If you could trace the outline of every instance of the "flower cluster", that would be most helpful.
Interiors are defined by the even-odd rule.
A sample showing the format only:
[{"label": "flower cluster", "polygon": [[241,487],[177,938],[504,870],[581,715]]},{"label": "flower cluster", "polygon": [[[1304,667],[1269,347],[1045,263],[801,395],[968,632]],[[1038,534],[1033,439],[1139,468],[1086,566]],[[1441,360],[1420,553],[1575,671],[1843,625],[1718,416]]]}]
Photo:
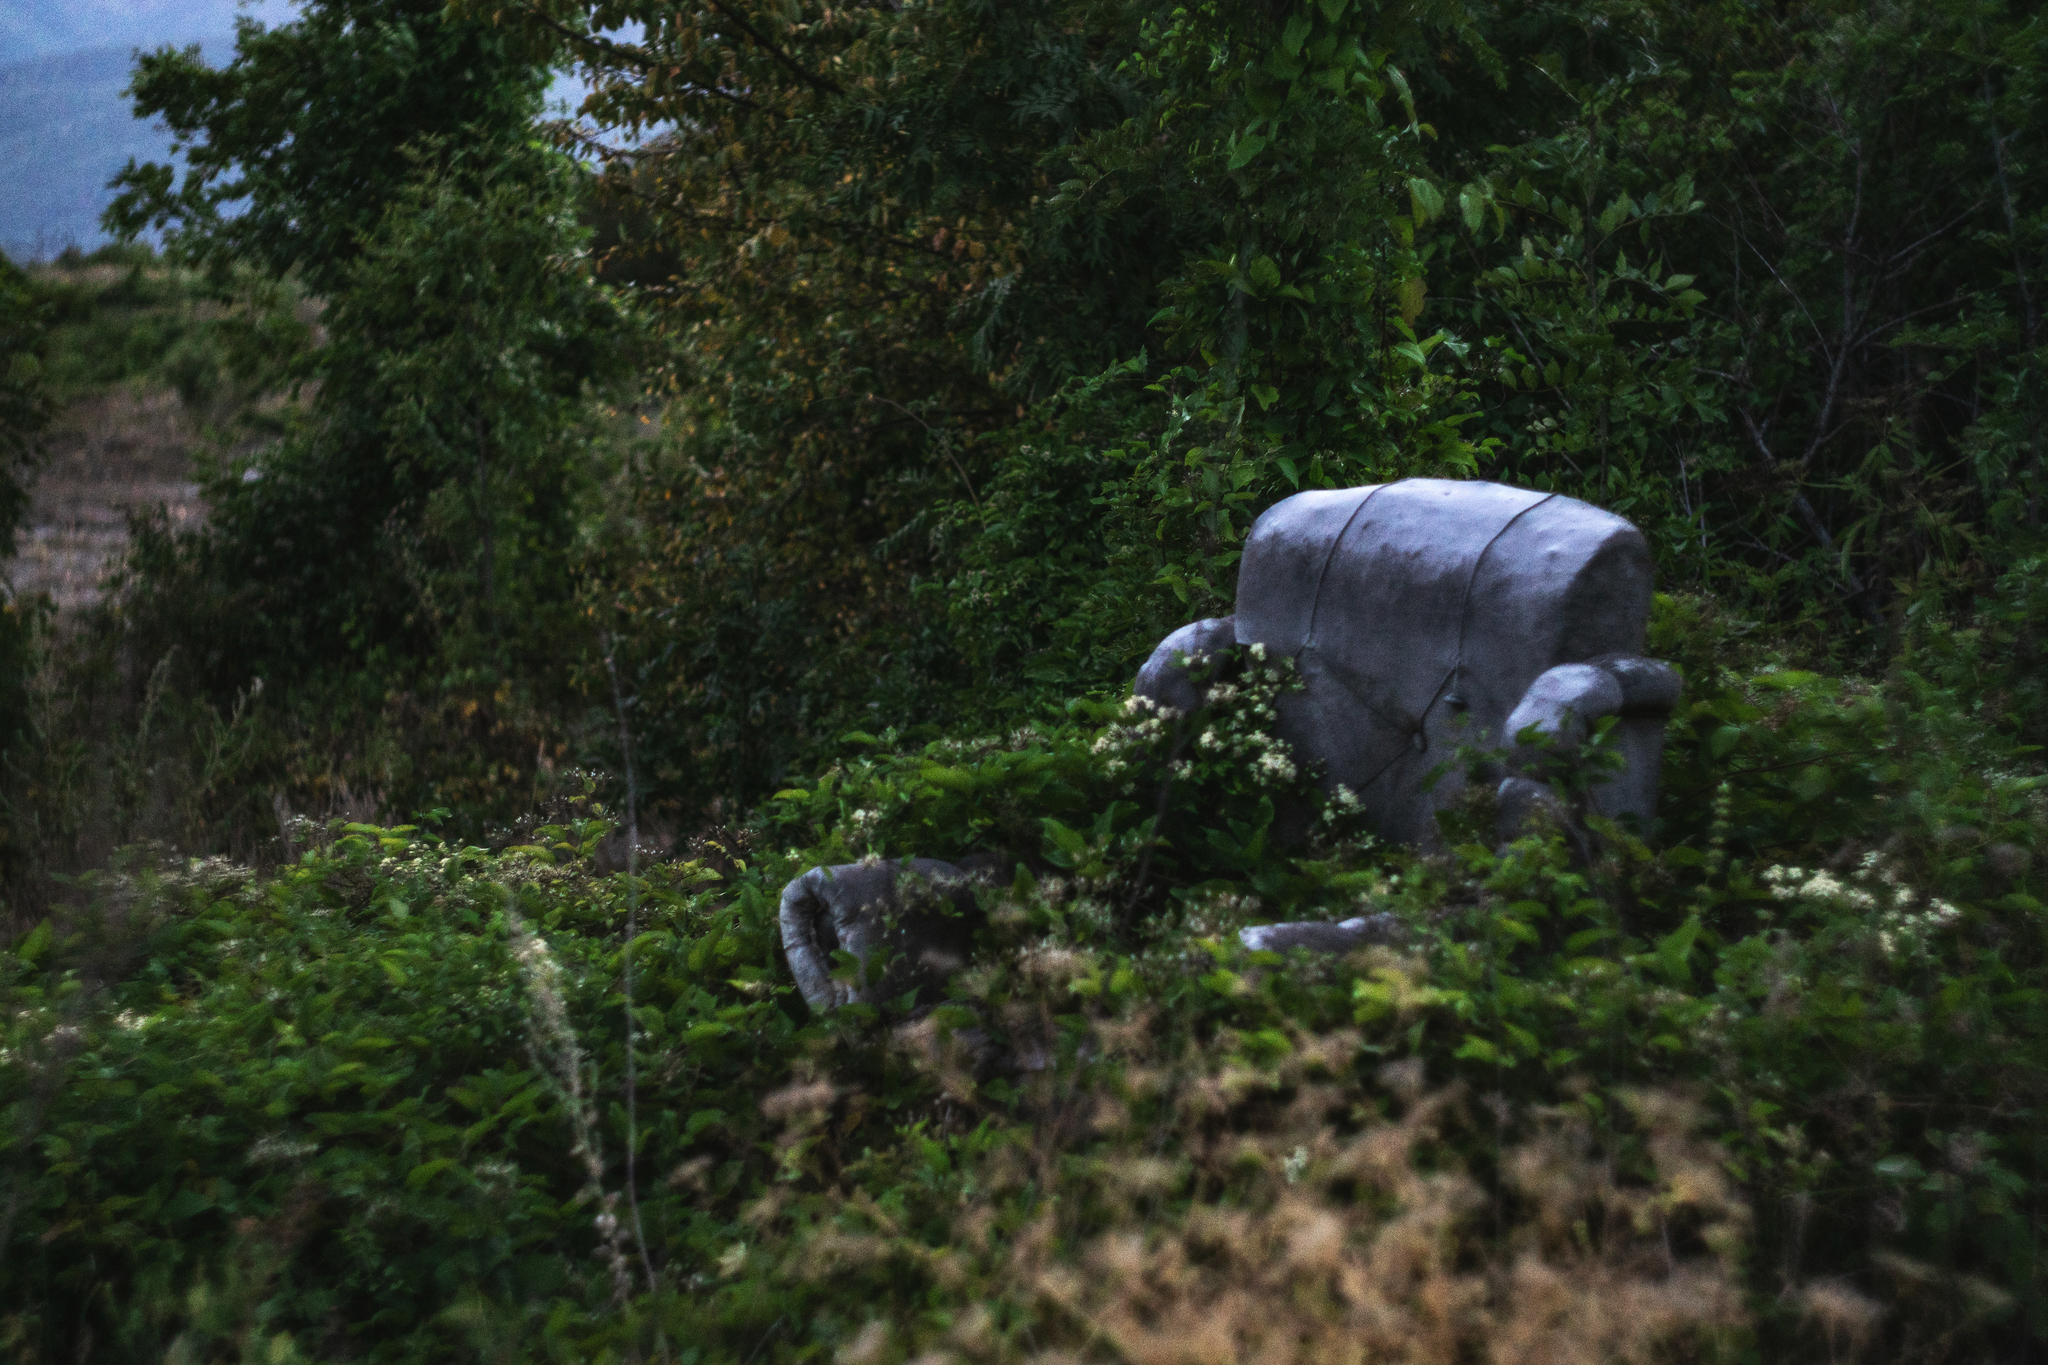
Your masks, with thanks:
[{"label": "flower cluster", "polygon": [[1320,818],[1326,824],[1334,824],[1364,814],[1364,805],[1358,794],[1347,785],[1339,783],[1335,788]]},{"label": "flower cluster", "polygon": [[882,818],[882,812],[877,809],[855,809],[847,818],[847,824],[849,831],[849,843],[866,843],[872,840],[874,833]]},{"label": "flower cluster", "polygon": [[1265,646],[1255,643],[1246,649],[1249,665],[1235,682],[1221,682],[1209,688],[1203,696],[1212,716],[1195,745],[1205,758],[1235,760],[1247,763],[1254,782],[1263,787],[1282,787],[1295,781],[1300,773],[1288,744],[1271,731],[1277,719],[1276,700],[1291,680],[1287,669],[1267,662]]},{"label": "flower cluster", "polygon": [[1818,903],[1868,913],[1867,927],[1879,951],[1886,957],[1924,957],[1935,934],[1959,921],[1961,911],[1945,900],[1925,895],[1903,883],[1894,867],[1887,865],[1879,852],[1866,853],[1856,870],[1843,879],[1826,870],[1811,870],[1794,866],[1774,865],[1761,874],[1776,900],[1797,903]]},{"label": "flower cluster", "polygon": [[1090,749],[1094,754],[1107,756],[1104,769],[1107,775],[1114,777],[1130,770],[1134,754],[1156,749],[1170,734],[1170,728],[1182,715],[1174,708],[1160,704],[1148,697],[1133,694],[1124,704],[1124,713],[1131,718],[1127,723],[1109,725],[1097,738]]}]

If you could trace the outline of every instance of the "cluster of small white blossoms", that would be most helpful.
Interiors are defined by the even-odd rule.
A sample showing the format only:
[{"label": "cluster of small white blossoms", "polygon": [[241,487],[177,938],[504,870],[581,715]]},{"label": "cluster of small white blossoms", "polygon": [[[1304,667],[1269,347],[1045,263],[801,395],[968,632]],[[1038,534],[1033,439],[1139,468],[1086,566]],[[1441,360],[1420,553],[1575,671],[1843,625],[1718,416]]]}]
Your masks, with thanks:
[{"label": "cluster of small white blossoms", "polygon": [[870,840],[882,817],[882,812],[878,809],[861,808],[854,811],[846,818],[852,841],[865,842]]},{"label": "cluster of small white blossoms", "polygon": [[[1208,688],[1202,698],[1212,718],[1194,744],[1200,758],[1246,760],[1255,781],[1264,786],[1277,786],[1293,781],[1299,772],[1287,744],[1269,732],[1278,715],[1272,704],[1287,680],[1279,667],[1258,668],[1267,658],[1263,644],[1252,644],[1246,651],[1253,664],[1236,682],[1218,683]],[[1107,727],[1094,741],[1092,752],[1106,756],[1105,772],[1112,777],[1131,771],[1134,755],[1141,751],[1158,752],[1183,713],[1147,697],[1134,695],[1123,704],[1128,721]],[[1195,758],[1172,759],[1168,769],[1172,777],[1183,780],[1194,775]],[[1210,661],[1208,655],[1190,655],[1187,668],[1197,671]]]},{"label": "cluster of small white blossoms", "polygon": [[[1288,745],[1269,730],[1277,715],[1274,703],[1286,679],[1279,667],[1254,667],[1246,671],[1240,684],[1218,684],[1205,693],[1207,704],[1224,710],[1224,720],[1207,727],[1196,743],[1199,750],[1212,756],[1251,760],[1251,774],[1260,785],[1279,786],[1295,780],[1298,771]],[[1254,642],[1247,651],[1255,666],[1266,662],[1266,646]]]},{"label": "cluster of small white blossoms", "polygon": [[1902,954],[1923,956],[1933,935],[1959,920],[1961,911],[1945,900],[1925,896],[1902,883],[1898,874],[1876,851],[1863,856],[1858,868],[1844,880],[1827,871],[1774,864],[1761,874],[1776,899],[1784,901],[1818,901],[1872,914],[1868,925],[1881,952],[1889,958]]},{"label": "cluster of small white blossoms", "polygon": [[1131,765],[1128,755],[1133,751],[1153,748],[1163,740],[1169,726],[1182,715],[1179,711],[1141,695],[1133,695],[1124,704],[1124,713],[1132,718],[1128,723],[1109,725],[1097,738],[1090,750],[1097,755],[1109,755],[1103,769],[1111,777],[1127,771]]},{"label": "cluster of small white blossoms", "polygon": [[1356,792],[1346,785],[1339,783],[1335,788],[1320,818],[1323,823],[1334,824],[1347,818],[1359,815],[1363,810],[1363,802]]}]

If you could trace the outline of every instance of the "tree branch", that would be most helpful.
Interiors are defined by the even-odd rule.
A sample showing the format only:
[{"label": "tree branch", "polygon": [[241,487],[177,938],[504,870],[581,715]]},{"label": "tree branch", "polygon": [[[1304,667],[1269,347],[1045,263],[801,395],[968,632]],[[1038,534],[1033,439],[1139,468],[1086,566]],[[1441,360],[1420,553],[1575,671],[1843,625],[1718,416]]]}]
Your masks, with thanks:
[{"label": "tree branch", "polygon": [[[544,14],[528,10],[530,18],[569,42],[591,48],[620,63],[644,71],[652,71],[667,67],[679,67],[677,63],[666,62],[637,48],[592,35],[580,33]],[[741,96],[725,90],[712,83],[692,82],[688,88],[705,93],[750,110],[759,111],[761,106]]]},{"label": "tree branch", "polygon": [[775,60],[807,84],[825,93],[844,95],[844,89],[827,78],[810,71],[797,62],[756,28],[745,18],[721,0],[710,0],[712,7],[729,19]]},{"label": "tree branch", "polygon": [[[1809,500],[1795,487],[1793,494],[1793,506],[1826,553],[1834,554],[1834,543],[1831,535]],[[1869,599],[1865,584],[1844,557],[1840,561],[1840,568],[1850,590],[1850,600],[1857,605],[1860,614],[1873,625],[1882,621]],[[1737,409],[1768,470],[1778,473],[1782,466],[1747,407]]]},{"label": "tree branch", "polygon": [[2018,289],[2022,304],[2026,343],[2029,350],[2037,348],[2039,335],[2039,321],[2025,269],[2014,202],[2010,186],[2003,143],[1999,136],[1993,105],[1993,96],[1988,69],[1983,75],[1983,88],[1997,180],[2001,193]]}]

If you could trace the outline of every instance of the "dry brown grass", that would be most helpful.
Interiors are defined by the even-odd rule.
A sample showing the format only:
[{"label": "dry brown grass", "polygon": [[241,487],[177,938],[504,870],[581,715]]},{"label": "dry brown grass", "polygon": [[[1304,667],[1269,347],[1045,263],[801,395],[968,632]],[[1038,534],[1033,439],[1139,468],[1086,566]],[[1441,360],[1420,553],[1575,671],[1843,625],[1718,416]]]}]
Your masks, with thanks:
[{"label": "dry brown grass", "polygon": [[[1585,1365],[1719,1359],[1739,1348],[1749,1325],[1739,1268],[1751,1218],[1686,1097],[1663,1091],[1632,1095],[1614,1122],[1599,1124],[1580,1106],[1514,1114],[1455,1085],[1428,1087],[1415,1064],[1380,1067],[1355,1034],[1293,1035],[1279,1060],[1247,1061],[1239,1037],[1168,1047],[1145,1015],[1095,1021],[1080,1058],[1015,1077],[1028,1119],[971,1172],[943,1243],[907,1236],[903,1220],[854,1191],[835,1215],[795,1230],[784,1273],[811,1282],[921,1270],[951,1313],[879,1315],[841,1351],[850,1365],[1011,1365],[1124,1361],[1132,1365],[1380,1365]],[[988,1053],[976,1029],[952,1034],[932,1020],[898,1032],[899,1046],[968,1112]],[[763,1103],[785,1125],[784,1160],[796,1166],[830,1139],[834,1116],[860,1101],[811,1077]],[[778,1225],[786,1206],[772,1195],[750,1213],[764,1234]],[[1021,1199],[1034,1213],[1018,1226]]]},{"label": "dry brown grass", "polygon": [[75,610],[100,600],[105,579],[128,546],[128,515],[162,506],[175,525],[196,524],[202,513],[197,484],[192,481],[192,452],[199,433],[175,391],[117,388],[74,401],[60,413],[48,436],[46,458],[32,486],[29,520],[7,573],[20,595],[47,593],[60,610]]}]

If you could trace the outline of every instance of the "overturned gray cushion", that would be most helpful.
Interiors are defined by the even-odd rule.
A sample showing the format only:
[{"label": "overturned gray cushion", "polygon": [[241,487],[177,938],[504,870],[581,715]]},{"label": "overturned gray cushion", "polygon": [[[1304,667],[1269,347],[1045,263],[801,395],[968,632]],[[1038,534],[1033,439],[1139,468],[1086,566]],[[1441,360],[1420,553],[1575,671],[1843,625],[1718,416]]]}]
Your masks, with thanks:
[{"label": "overturned gray cushion", "polygon": [[[786,885],[778,912],[784,949],[800,992],[815,1009],[828,1009],[852,1002],[879,1004],[920,986],[931,1004],[949,976],[963,965],[971,943],[976,904],[967,874],[950,862],[919,858],[813,868]],[[833,952],[849,951],[860,965],[852,981],[834,979]],[[885,968],[876,958],[885,949],[889,959]]]},{"label": "overturned gray cushion", "polygon": [[1401,943],[1406,939],[1406,927],[1392,914],[1383,912],[1334,922],[1290,922],[1248,927],[1239,932],[1242,946],[1255,951],[1285,952],[1297,949],[1330,953],[1345,953],[1369,945]]},{"label": "overturned gray cushion", "polygon": [[[1627,771],[1595,793],[1602,813],[1652,816],[1664,721],[1677,699],[1678,676],[1666,666],[1640,657],[1651,599],[1651,558],[1642,534],[1624,519],[1574,499],[1491,483],[1419,479],[1383,485],[1299,494],[1268,508],[1247,539],[1231,626],[1234,639],[1296,659],[1306,690],[1281,699],[1277,732],[1303,757],[1323,764],[1326,785],[1353,789],[1384,838],[1427,843],[1435,837],[1434,813],[1456,796],[1464,777],[1453,760],[1461,744],[1508,750],[1525,725],[1573,743],[1593,720],[1617,714]],[[1141,676],[1139,692],[1176,705],[1192,692],[1182,673],[1177,690],[1163,643]],[[1204,622],[1168,638],[1213,638],[1218,622]]]},{"label": "overturned gray cushion", "polygon": [[1184,715],[1198,708],[1202,700],[1186,666],[1236,643],[1234,618],[1225,617],[1205,619],[1179,628],[1159,643],[1140,672],[1135,692]]}]

